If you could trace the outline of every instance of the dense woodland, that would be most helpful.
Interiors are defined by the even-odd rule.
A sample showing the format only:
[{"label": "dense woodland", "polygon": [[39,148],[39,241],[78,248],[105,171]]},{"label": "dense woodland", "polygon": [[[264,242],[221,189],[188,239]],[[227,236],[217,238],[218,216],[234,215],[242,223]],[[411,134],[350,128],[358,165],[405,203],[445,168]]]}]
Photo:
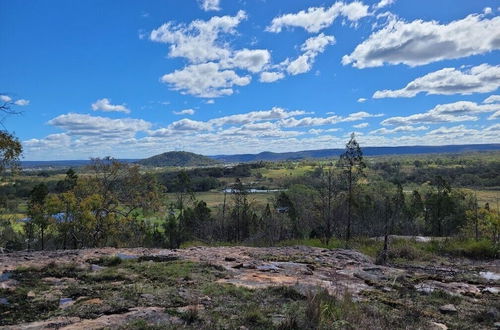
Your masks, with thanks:
[{"label": "dense woodland", "polygon": [[[11,250],[26,249],[71,249],[108,246],[143,246],[176,248],[185,242],[273,245],[289,240],[319,239],[327,245],[331,239],[342,240],[347,245],[356,238],[391,235],[451,236],[489,242],[498,248],[500,229],[498,205],[479,204],[475,194],[459,188],[464,187],[499,187],[500,161],[455,156],[412,159],[408,157],[368,160],[363,157],[362,149],[353,135],[339,159],[296,163],[261,163],[244,164],[228,167],[199,168],[165,171],[151,171],[134,164],[121,163],[110,158],[94,159],[91,165],[77,171],[70,169],[63,175],[41,171],[18,180],[13,174],[5,176],[0,192],[0,206],[5,213],[17,209],[24,200],[26,218],[21,222],[17,219],[3,217],[0,232],[1,247]],[[298,167],[307,168],[298,175],[283,176],[280,180],[267,179],[261,174],[263,169],[280,167],[286,170]],[[222,202],[210,208],[197,194],[212,189],[223,195]],[[265,203],[255,203],[249,188],[278,189]],[[157,217],[161,221],[148,221],[151,216]]]}]

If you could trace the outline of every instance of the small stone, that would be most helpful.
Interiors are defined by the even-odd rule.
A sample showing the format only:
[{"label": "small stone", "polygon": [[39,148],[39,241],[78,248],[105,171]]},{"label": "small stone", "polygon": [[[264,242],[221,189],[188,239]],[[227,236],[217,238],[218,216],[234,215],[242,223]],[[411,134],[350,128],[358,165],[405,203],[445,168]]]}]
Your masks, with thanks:
[{"label": "small stone", "polygon": [[96,272],[104,269],[105,267],[94,264],[91,265],[91,270],[94,272]]},{"label": "small stone", "polygon": [[482,290],[482,293],[497,294],[500,292],[500,290],[498,288],[494,287],[487,287]]},{"label": "small stone", "polygon": [[495,330],[496,329],[500,329],[500,322],[495,322],[494,325]]},{"label": "small stone", "polygon": [[210,304],[212,300],[209,296],[204,296],[200,298],[200,303],[204,305]]},{"label": "small stone", "polygon": [[277,272],[281,269],[279,267],[273,264],[262,264],[264,265],[257,266],[256,269],[262,272]]},{"label": "small stone", "polygon": [[439,309],[441,313],[446,314],[454,314],[458,313],[458,311],[454,304],[448,304],[441,306]]},{"label": "small stone", "polygon": [[17,287],[18,283],[18,281],[13,279],[9,279],[9,280],[4,281],[0,283],[0,287],[1,289],[13,291]]},{"label": "small stone", "polygon": [[32,291],[30,291],[27,293],[27,297],[29,298],[33,298],[37,295]]},{"label": "small stone", "polygon": [[63,309],[73,305],[76,302],[71,298],[60,298],[59,302],[59,306]]},{"label": "small stone", "polygon": [[485,272],[479,272],[479,275],[483,278],[489,281],[496,281],[500,280],[500,274],[498,273],[487,271]]},{"label": "small stone", "polygon": [[116,256],[117,257],[122,260],[126,260],[137,259],[138,257],[134,255],[129,255],[121,253],[117,253]]},{"label": "small stone", "polygon": [[372,285],[379,282],[379,277],[376,276],[376,275],[363,271],[359,271],[354,273],[354,276],[362,280],[366,283],[370,285]]},{"label": "small stone", "polygon": [[431,327],[429,328],[432,330],[446,330],[449,328],[444,324],[436,322],[430,322]]}]

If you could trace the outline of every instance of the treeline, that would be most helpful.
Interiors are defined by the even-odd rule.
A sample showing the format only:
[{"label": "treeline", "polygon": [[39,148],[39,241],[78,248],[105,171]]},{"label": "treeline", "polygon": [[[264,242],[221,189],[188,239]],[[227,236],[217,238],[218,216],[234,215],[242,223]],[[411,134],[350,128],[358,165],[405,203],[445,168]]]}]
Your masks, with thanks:
[{"label": "treeline", "polygon": [[[193,191],[198,192],[208,191],[214,189],[224,188],[224,182],[219,179],[236,178],[243,178],[252,176],[252,169],[257,169],[266,166],[264,162],[243,164],[227,167],[196,168],[185,171],[185,170],[168,171],[152,174],[163,188],[171,192],[176,192],[181,190],[176,181],[177,175],[181,172],[186,172],[190,178]],[[15,211],[21,199],[29,199],[32,190],[39,183],[36,181],[43,181],[50,193],[61,193],[61,181],[51,178],[55,175],[60,174],[65,174],[67,170],[56,170],[52,171],[43,171],[22,173],[26,176],[45,178],[40,180],[32,179],[17,179],[13,180],[9,177],[8,183],[0,186],[0,208],[7,208]],[[92,166],[88,166],[80,170],[84,175]],[[132,164],[122,163],[123,166],[127,167],[133,166]]]},{"label": "treeline", "polygon": [[186,173],[189,177],[190,184],[189,189],[195,192],[201,192],[219,188],[224,188],[220,179],[225,178],[242,178],[252,176],[252,169],[258,169],[264,167],[266,163],[260,162],[255,163],[239,164],[234,166],[226,167],[197,168],[188,170],[174,171],[170,171],[158,174],[158,181],[170,192],[178,192],[183,190],[186,188],[179,185],[178,177],[180,173]]},{"label": "treeline", "polygon": [[[224,193],[222,203],[215,208],[209,208],[205,202],[197,198],[196,193],[199,189],[199,178],[226,178],[234,175],[249,176],[252,170],[264,164],[249,164],[226,168],[200,169],[155,175],[142,173],[138,166],[116,162],[112,159],[94,159],[84,175],[79,176],[72,170],[68,171],[64,180],[56,182],[52,191],[43,183],[34,186],[29,194],[28,217],[24,222],[22,234],[12,230],[8,221],[0,223],[0,242],[9,249],[79,248],[108,246],[125,247],[143,246],[178,248],[184,241],[225,242],[266,245],[272,245],[284,240],[318,238],[327,244],[333,238],[345,240],[347,245],[353,237],[401,235],[457,236],[470,237],[477,240],[486,239],[498,244],[500,237],[500,217],[498,208],[487,205],[479,205],[474,195],[452,187],[445,177],[436,174],[418,189],[405,192],[403,182],[392,176],[390,180],[381,175],[367,175],[367,167],[360,147],[353,135],[338,160],[319,165],[311,172],[288,182],[287,189],[278,193],[264,206],[253,203],[247,187],[237,177],[231,185],[232,193]],[[166,187],[172,187],[173,197],[167,200]],[[145,220],[153,216],[160,217],[160,222]]]},{"label": "treeline", "polygon": [[373,162],[370,167],[374,172],[382,176],[383,179],[404,184],[414,183],[419,184],[430,182],[439,176],[448,182],[453,182],[454,187],[500,187],[500,162],[496,161],[448,159],[442,159],[438,158],[433,160],[416,160],[409,164],[397,160]]}]

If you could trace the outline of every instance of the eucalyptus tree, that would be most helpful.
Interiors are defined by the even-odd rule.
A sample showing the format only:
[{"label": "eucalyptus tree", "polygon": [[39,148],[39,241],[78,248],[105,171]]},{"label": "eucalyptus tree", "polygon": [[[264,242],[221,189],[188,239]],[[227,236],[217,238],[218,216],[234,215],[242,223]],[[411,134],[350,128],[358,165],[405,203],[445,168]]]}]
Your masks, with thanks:
[{"label": "eucalyptus tree", "polygon": [[251,221],[252,216],[251,206],[248,197],[248,191],[244,185],[238,177],[235,182],[231,191],[232,195],[233,209],[232,207],[231,217],[235,225],[234,231],[234,235],[233,239],[237,241],[241,241],[243,239],[248,237],[249,233],[249,225]]},{"label": "eucalyptus tree", "polygon": [[22,146],[18,138],[7,130],[4,125],[4,122],[7,116],[21,113],[15,108],[16,104],[9,96],[0,93],[0,114],[2,117],[0,120],[0,174],[7,168],[12,168],[17,166],[22,152]]},{"label": "eucalyptus tree", "polygon": [[28,222],[32,222],[34,226],[38,228],[40,233],[41,249],[44,250],[45,238],[45,233],[47,229],[51,222],[46,206],[46,200],[48,193],[48,188],[44,183],[40,183],[34,187],[30,194],[30,199],[28,203],[28,214],[30,218]]},{"label": "eucalyptus tree", "polygon": [[316,187],[318,195],[317,204],[317,208],[319,211],[319,217],[321,222],[320,229],[321,227],[322,236],[327,246],[334,233],[334,229],[338,224],[335,220],[335,212],[336,200],[338,196],[339,190],[337,182],[337,175],[333,166],[328,166],[324,167],[321,167],[319,173],[319,181]]},{"label": "eucalyptus tree", "polygon": [[350,139],[346,145],[345,150],[340,156],[337,166],[342,169],[347,185],[347,222],[345,238],[348,243],[351,237],[352,214],[353,198],[353,190],[355,187],[358,177],[363,174],[363,171],[366,166],[363,159],[363,154],[359,143],[356,141],[354,132],[352,133]]}]

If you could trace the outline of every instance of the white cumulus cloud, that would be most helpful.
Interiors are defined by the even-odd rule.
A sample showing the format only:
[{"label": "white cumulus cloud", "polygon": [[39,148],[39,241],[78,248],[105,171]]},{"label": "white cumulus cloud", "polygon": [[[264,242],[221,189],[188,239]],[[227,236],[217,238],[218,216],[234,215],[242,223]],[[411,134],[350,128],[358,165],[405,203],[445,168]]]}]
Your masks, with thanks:
[{"label": "white cumulus cloud", "polygon": [[288,63],[286,69],[289,74],[294,75],[305,73],[310,71],[317,55],[325,51],[326,47],[335,43],[335,38],[331,36],[322,33],[314,37],[309,38],[301,45],[301,49],[304,53],[291,62],[287,60],[283,63]]},{"label": "white cumulus cloud", "polygon": [[269,83],[271,83],[282,79],[285,77],[284,73],[280,72],[262,72],[260,76],[260,82]]},{"label": "white cumulus cloud", "polygon": [[419,113],[407,116],[398,116],[389,118],[381,122],[382,125],[399,125],[403,126],[415,124],[426,124],[445,123],[471,121],[477,121],[479,114],[491,112],[500,111],[500,104],[479,104],[467,101],[459,101],[453,103],[436,105],[433,109],[423,113]]},{"label": "white cumulus cloud", "polygon": [[220,0],[199,0],[199,4],[202,10],[203,9],[205,11],[218,11],[221,9],[220,6]]},{"label": "white cumulus cloud", "polygon": [[229,58],[222,62],[222,67],[237,68],[244,69],[249,71],[255,73],[262,71],[265,66],[269,63],[271,56],[269,51],[265,49],[256,49],[254,50],[244,49],[235,52],[233,56]]},{"label": "white cumulus cloud", "polygon": [[480,14],[473,14],[461,19],[443,25],[436,21],[430,21],[416,20],[409,23],[399,19],[391,19],[386,26],[370,35],[367,39],[357,46],[350,55],[346,55],[341,59],[344,65],[350,64],[358,68],[377,67],[387,64],[403,64],[411,66],[417,66],[447,59],[454,59],[474,55],[486,53],[500,48],[500,16],[489,19]]},{"label": "white cumulus cloud", "polygon": [[500,95],[492,95],[488,97],[482,102],[487,104],[494,103],[500,103]]},{"label": "white cumulus cloud", "polygon": [[385,7],[388,6],[392,5],[395,1],[396,0],[381,0],[380,2],[376,3],[373,7],[376,9],[380,9]]},{"label": "white cumulus cloud", "polygon": [[193,115],[195,114],[195,110],[191,109],[185,109],[183,110],[177,111],[173,111],[173,114],[178,115]]},{"label": "white cumulus cloud", "polygon": [[325,28],[331,26],[337,17],[342,16],[346,17],[349,20],[354,22],[368,15],[368,6],[359,1],[355,1],[347,4],[343,2],[335,2],[330,8],[320,7],[311,7],[293,14],[285,14],[273,19],[270,26],[266,28],[267,31],[276,33],[281,32],[284,27],[300,27],[311,33],[316,33]]},{"label": "white cumulus cloud", "polygon": [[6,103],[11,103],[11,101],[14,105],[21,106],[25,106],[29,105],[30,101],[25,99],[21,99],[13,100],[13,98],[7,95],[0,94],[0,101]]},{"label": "white cumulus cloud", "polygon": [[216,126],[221,126],[229,124],[245,124],[252,123],[257,121],[270,120],[275,120],[288,118],[293,116],[297,116],[307,114],[307,112],[300,110],[289,111],[278,107],[274,107],[270,110],[254,111],[242,114],[238,114],[220,117],[211,120],[208,122]]},{"label": "white cumulus cloud", "polygon": [[127,138],[135,136],[136,133],[142,131],[146,131],[151,127],[151,123],[150,123],[141,119],[123,118],[125,119],[113,119],[105,117],[85,115],[87,114],[68,113],[59,116],[49,121],[48,124],[65,130],[67,135],[74,136],[91,136],[105,138]]},{"label": "white cumulus cloud", "polygon": [[427,126],[412,126],[408,125],[406,126],[399,126],[395,128],[391,129],[388,129],[384,127],[376,130],[371,131],[370,134],[382,134],[382,135],[398,133],[403,132],[407,132],[424,131],[429,129],[429,127]]},{"label": "white cumulus cloud", "polygon": [[465,70],[458,70],[454,68],[445,68],[425,75],[414,80],[407,84],[404,88],[396,90],[388,90],[376,91],[372,97],[376,98],[413,97],[422,92],[429,94],[438,94],[445,95],[460,94],[485,93],[494,91],[500,87],[500,65],[494,66],[486,64],[482,64]]},{"label": "white cumulus cloud", "polygon": [[130,113],[130,111],[124,104],[120,105],[115,105],[110,103],[112,102],[107,98],[103,98],[98,100],[94,103],[91,106],[94,111],[113,112],[117,112]]},{"label": "white cumulus cloud", "polygon": [[180,70],[177,70],[172,73],[166,74],[161,78],[161,81],[170,84],[171,88],[185,94],[193,95],[198,97],[211,98],[233,94],[233,86],[243,86],[248,85],[251,81],[251,76],[239,76],[234,70],[220,70],[218,63],[211,62],[206,63],[190,65]]},{"label": "white cumulus cloud", "polygon": [[245,12],[240,10],[235,16],[215,16],[206,21],[196,20],[187,25],[185,24],[175,24],[172,22],[167,22],[157,29],[153,30],[149,36],[152,41],[170,44],[169,53],[169,57],[182,57],[187,59],[193,63],[202,63],[202,62],[226,59],[230,56],[231,51],[224,42],[218,40],[221,34],[233,34],[236,32],[235,28],[247,17]]},{"label": "white cumulus cloud", "polygon": [[169,129],[179,131],[201,131],[210,130],[212,127],[209,123],[201,121],[197,121],[188,119],[181,119],[181,120],[171,123],[168,127]]},{"label": "white cumulus cloud", "polygon": [[11,102],[12,100],[12,98],[10,96],[6,95],[0,95],[0,100],[3,102]]},{"label": "white cumulus cloud", "polygon": [[359,128],[357,129],[361,128],[365,128],[369,126],[369,124],[365,122],[366,123],[362,123],[358,124],[352,126],[355,128]]},{"label": "white cumulus cloud", "polygon": [[19,106],[25,106],[29,105],[30,101],[25,99],[19,99],[14,102],[14,104],[15,104]]}]

